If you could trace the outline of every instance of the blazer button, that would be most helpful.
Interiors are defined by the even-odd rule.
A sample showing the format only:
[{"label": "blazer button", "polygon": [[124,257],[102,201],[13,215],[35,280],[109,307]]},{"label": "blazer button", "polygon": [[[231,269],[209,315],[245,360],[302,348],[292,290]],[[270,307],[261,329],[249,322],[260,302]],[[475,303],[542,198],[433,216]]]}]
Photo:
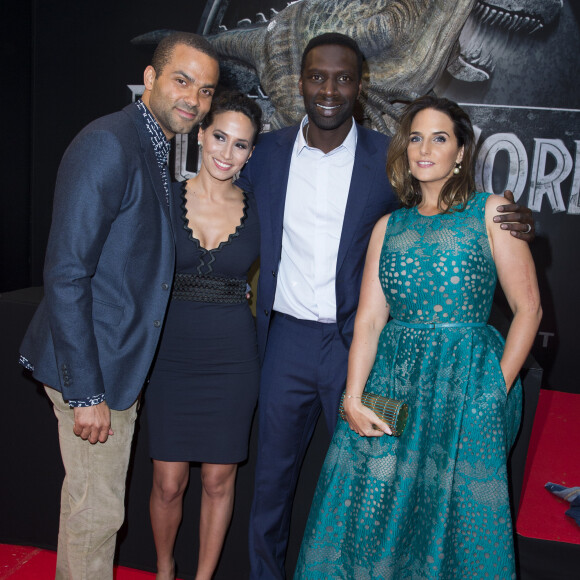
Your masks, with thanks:
[{"label": "blazer button", "polygon": [[169,286],[167,283],[163,283],[162,282],[161,287],[163,290],[168,290]]},{"label": "blazer button", "polygon": [[269,310],[265,309],[267,310],[264,310],[265,315],[268,316],[269,316],[270,313]]},{"label": "blazer button", "polygon": [[272,272],[273,277],[276,277],[276,273],[277,272],[273,271]]},{"label": "blazer button", "polygon": [[153,324],[156,328],[160,327],[161,324],[159,320],[155,320]]}]

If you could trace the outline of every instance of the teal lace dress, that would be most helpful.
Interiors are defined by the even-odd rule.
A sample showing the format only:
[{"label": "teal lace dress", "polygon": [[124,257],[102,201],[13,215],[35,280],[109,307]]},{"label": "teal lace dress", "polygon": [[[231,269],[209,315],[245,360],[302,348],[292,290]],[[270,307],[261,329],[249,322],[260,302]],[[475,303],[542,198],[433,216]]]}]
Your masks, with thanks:
[{"label": "teal lace dress", "polygon": [[365,390],[408,402],[409,419],[402,437],[360,438],[340,418],[321,473],[302,544],[294,580],[377,579],[394,580],[490,578],[503,580],[515,577],[512,531],[506,469],[508,453],[518,431],[521,414],[521,385],[518,381],[508,394],[499,363],[505,343],[497,331],[487,324],[496,282],[496,272],[485,228],[485,203],[489,194],[476,193],[463,211],[426,217],[413,208],[394,211],[388,223],[379,265],[380,280],[393,318],[381,332],[376,359]]}]

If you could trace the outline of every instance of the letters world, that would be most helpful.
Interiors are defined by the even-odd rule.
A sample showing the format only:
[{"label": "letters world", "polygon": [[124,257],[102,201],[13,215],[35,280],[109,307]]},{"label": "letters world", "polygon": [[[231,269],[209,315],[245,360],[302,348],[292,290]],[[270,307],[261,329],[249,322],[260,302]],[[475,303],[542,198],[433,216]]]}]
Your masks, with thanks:
[{"label": "letters world", "polygon": [[476,168],[477,189],[498,193],[506,189],[512,190],[516,199],[527,205],[535,212],[564,213],[568,215],[580,215],[580,134],[578,130],[580,117],[579,110],[514,107],[464,104],[476,126],[479,147]]}]

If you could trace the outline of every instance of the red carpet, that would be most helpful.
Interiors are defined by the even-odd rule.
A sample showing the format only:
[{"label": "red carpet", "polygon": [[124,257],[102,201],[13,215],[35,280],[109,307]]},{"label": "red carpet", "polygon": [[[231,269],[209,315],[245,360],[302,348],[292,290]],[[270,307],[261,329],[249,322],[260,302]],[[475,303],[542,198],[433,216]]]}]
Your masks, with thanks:
[{"label": "red carpet", "polygon": [[[569,507],[569,503],[548,492],[543,485],[549,481],[569,487],[580,486],[580,395],[553,391],[541,390],[529,447],[520,508],[516,524],[518,534],[527,538],[580,545],[580,528],[573,519],[563,514]],[[0,544],[0,580],[53,580],[56,563],[56,553],[38,548]],[[115,567],[115,580],[154,580],[155,574],[122,567]]]},{"label": "red carpet", "polygon": [[570,504],[547,491],[544,487],[545,483],[552,482],[568,487],[580,486],[580,395],[546,390],[541,390],[528,451],[521,504],[516,524],[516,530],[520,535],[531,538],[576,544],[580,544],[580,528],[572,518],[564,515]]},{"label": "red carpet", "polygon": [[[32,547],[0,544],[0,580],[53,580],[56,566],[56,552]],[[155,574],[123,567],[116,566],[114,576],[115,580],[154,580]]]}]

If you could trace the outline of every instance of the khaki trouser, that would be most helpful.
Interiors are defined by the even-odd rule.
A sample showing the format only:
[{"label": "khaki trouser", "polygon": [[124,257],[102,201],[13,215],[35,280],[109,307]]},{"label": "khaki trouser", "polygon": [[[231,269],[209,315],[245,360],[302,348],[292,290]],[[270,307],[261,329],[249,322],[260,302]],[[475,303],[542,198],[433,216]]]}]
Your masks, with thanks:
[{"label": "khaki trouser", "polygon": [[138,402],[125,411],[111,411],[111,426],[114,432],[105,443],[91,444],[73,434],[74,412],[63,399],[61,393],[49,387],[44,387],[52,402],[58,422],[60,448],[65,471],[65,476],[62,488],[56,576],[54,580],[113,580],[113,561],[117,531],[124,521],[124,503],[126,476],[130,453]]}]

